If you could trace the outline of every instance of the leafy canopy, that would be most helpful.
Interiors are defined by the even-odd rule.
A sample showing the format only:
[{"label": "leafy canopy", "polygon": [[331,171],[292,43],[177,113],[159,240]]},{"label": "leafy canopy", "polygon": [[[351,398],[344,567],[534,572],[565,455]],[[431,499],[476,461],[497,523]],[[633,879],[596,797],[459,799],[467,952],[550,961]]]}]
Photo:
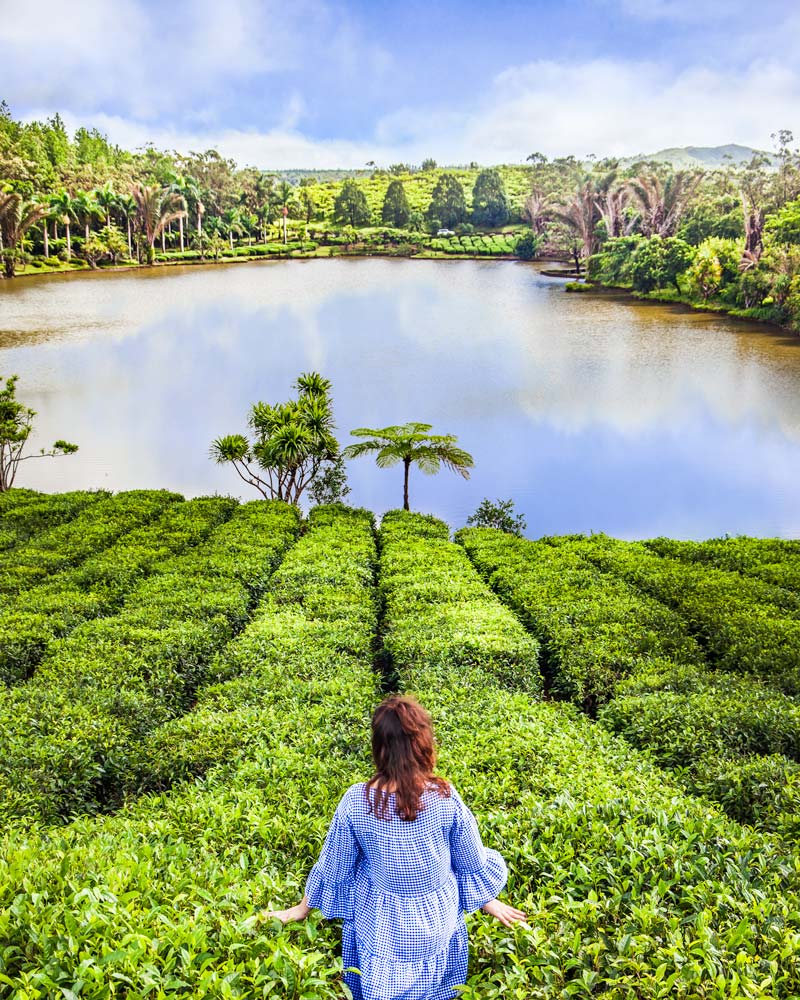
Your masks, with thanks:
[{"label": "leafy canopy", "polygon": [[439,472],[442,466],[469,479],[469,470],[475,463],[470,454],[456,445],[457,437],[453,435],[431,435],[432,424],[412,422],[401,425],[394,425],[383,428],[359,428],[351,431],[351,435],[368,439],[346,447],[343,452],[344,458],[354,458],[374,453],[379,468],[387,468],[402,462],[405,468],[404,495],[404,508],[408,510],[408,474],[411,463],[417,465],[423,473],[431,475]]},{"label": "leafy canopy", "polygon": [[508,219],[509,212],[508,203],[504,184],[498,169],[485,169],[479,173],[476,179],[473,190],[473,220],[476,225],[493,227],[503,225]]},{"label": "leafy canopy", "polygon": [[467,213],[464,191],[460,182],[453,174],[443,173],[439,178],[433,190],[426,217],[430,221],[437,220],[444,226],[450,228],[465,221]]},{"label": "leafy canopy", "polygon": [[37,412],[17,400],[16,393],[17,375],[13,375],[5,380],[5,385],[0,391],[0,492],[4,492],[13,486],[20,462],[33,458],[48,457],[71,454],[78,450],[78,446],[60,439],[55,442],[50,450],[41,449],[38,454],[24,456],[23,451],[33,428],[33,419]]},{"label": "leafy canopy", "polygon": [[335,463],[340,452],[334,433],[330,380],[315,372],[301,374],[294,383],[298,399],[276,404],[258,402],[252,405],[248,422],[253,433],[252,441],[242,434],[225,435],[214,440],[211,447],[211,456],[219,464],[231,463],[242,480],[255,487],[264,497],[298,503],[303,493],[326,468]]}]

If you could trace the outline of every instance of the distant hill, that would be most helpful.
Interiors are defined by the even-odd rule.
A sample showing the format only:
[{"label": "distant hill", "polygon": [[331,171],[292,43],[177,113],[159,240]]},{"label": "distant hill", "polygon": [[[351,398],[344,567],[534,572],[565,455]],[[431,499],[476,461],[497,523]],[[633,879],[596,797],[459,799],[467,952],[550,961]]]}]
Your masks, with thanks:
[{"label": "distant hill", "polygon": [[738,165],[748,162],[755,154],[760,153],[772,157],[763,151],[737,144],[729,144],[720,146],[706,147],[691,146],[666,148],[651,154],[643,154],[633,157],[628,157],[621,161],[626,166],[638,161],[647,160],[667,162],[676,167],[702,167],[708,169],[724,168],[729,165]]}]

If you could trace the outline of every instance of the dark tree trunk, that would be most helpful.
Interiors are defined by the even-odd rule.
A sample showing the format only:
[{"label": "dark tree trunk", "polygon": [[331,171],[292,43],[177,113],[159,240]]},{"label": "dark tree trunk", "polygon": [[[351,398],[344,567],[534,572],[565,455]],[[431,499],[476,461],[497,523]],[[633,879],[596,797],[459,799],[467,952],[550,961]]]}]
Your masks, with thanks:
[{"label": "dark tree trunk", "polygon": [[408,486],[409,480],[410,458],[406,458],[404,461],[404,510],[409,510],[409,491]]}]

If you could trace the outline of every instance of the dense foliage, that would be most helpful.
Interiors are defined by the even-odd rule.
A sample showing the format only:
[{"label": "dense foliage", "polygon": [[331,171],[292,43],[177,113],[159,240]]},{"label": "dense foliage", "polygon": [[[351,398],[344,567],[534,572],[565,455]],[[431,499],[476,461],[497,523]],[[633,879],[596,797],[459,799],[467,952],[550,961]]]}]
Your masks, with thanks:
[{"label": "dense foliage", "polygon": [[662,162],[581,161],[572,156],[550,159],[533,153],[524,166],[440,168],[433,160],[358,171],[295,171],[279,174],[250,167],[241,169],[214,150],[183,155],[148,148],[134,154],[109,143],[98,131],[80,128],[71,138],[58,115],[46,121],[20,123],[0,104],[0,240],[5,272],[104,266],[128,259],[158,263],[280,256],[379,254],[398,256],[515,256],[525,260],[542,255],[572,260],[579,276],[586,264],[592,282],[631,288],[636,294],[681,301],[790,326],[800,327],[800,156],[790,131],[778,131],[776,156],[757,155],[747,164],[706,171],[678,169]]},{"label": "dense foliage", "polygon": [[[336,929],[315,918],[303,926],[268,927],[258,910],[297,900],[337,800],[347,785],[369,774],[369,713],[385,689],[414,690],[435,716],[442,773],[452,780],[478,815],[484,842],[500,849],[510,864],[509,898],[526,910],[530,928],[506,929],[480,915],[470,918],[471,962],[467,998],[537,1000],[608,994],[628,1000],[790,998],[800,991],[800,871],[793,847],[739,825],[687,794],[649,759],[610,732],[610,712],[670,681],[670,733],[660,744],[679,781],[702,780],[699,768],[687,777],[676,761],[701,755],[712,762],[703,792],[736,809],[736,788],[756,791],[760,780],[791,774],[800,733],[794,702],[746,677],[736,680],[735,695],[754,700],[746,713],[690,632],[694,624],[640,593],[615,573],[597,568],[592,540],[562,539],[533,543],[490,529],[469,529],[455,545],[442,521],[402,511],[386,515],[376,538],[371,514],[336,505],[313,509],[300,535],[297,509],[277,502],[181,501],[163,494],[161,512],[73,566],[118,592],[121,611],[54,642],[31,679],[6,693],[5,706],[44,677],[35,730],[3,710],[2,746],[12,751],[0,770],[4,826],[0,846],[0,996],[156,997],[344,997]],[[570,705],[541,700],[540,657],[548,685],[555,661],[546,645],[559,613],[539,606],[518,618],[481,578],[493,560],[522,575],[547,552],[561,554],[575,588],[591,588],[610,612],[615,598],[642,616],[633,636],[665,631],[663,657],[639,653],[595,724]],[[41,505],[50,501],[64,528],[114,497],[73,495],[76,512],[65,513],[70,502],[15,489],[0,498],[0,535],[21,551],[43,531]],[[205,635],[204,662],[190,682],[159,641],[174,648],[180,622]],[[146,542],[161,533],[172,553],[147,563]],[[776,801],[762,793],[756,819],[774,827]],[[167,523],[177,528],[183,511],[186,536],[171,542]],[[114,716],[108,685],[123,678]],[[776,561],[783,549],[764,543],[762,555]],[[100,808],[115,815],[62,818]],[[100,738],[113,717],[115,743]],[[191,537],[191,510],[205,526]],[[555,599],[557,583],[538,575]],[[595,651],[584,642],[588,672]],[[140,566],[147,579],[131,587]],[[579,578],[579,557],[591,572]],[[656,757],[656,715],[650,729]]]},{"label": "dense foliage", "polygon": [[[541,642],[543,671],[550,693],[571,699],[606,726],[675,772],[688,789],[717,800],[732,817],[795,837],[800,794],[796,673],[800,663],[797,592],[774,585],[776,576],[785,585],[797,584],[800,557],[796,543],[742,538],[696,544],[659,539],[647,544],[618,542],[602,536],[526,541],[491,530],[467,529],[457,535],[473,561]],[[756,577],[762,566],[767,568],[764,582],[729,570],[738,568]],[[676,562],[675,555],[682,556],[689,565]]]}]

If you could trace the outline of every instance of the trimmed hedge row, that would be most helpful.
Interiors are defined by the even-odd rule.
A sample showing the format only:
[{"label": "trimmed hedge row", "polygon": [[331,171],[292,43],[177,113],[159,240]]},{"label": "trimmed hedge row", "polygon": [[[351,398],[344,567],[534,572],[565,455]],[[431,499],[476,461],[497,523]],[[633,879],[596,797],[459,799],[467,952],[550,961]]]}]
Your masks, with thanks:
[{"label": "trimmed hedge row", "polygon": [[88,559],[78,567],[58,573],[48,582],[22,592],[0,616],[0,679],[8,684],[21,682],[32,673],[53,639],[64,636],[85,620],[113,613],[133,586],[142,581],[160,563],[170,556],[202,541],[230,511],[231,507],[214,499],[201,498],[192,501],[170,504],[161,516],[143,527],[130,531],[109,548]]},{"label": "trimmed hedge row", "polygon": [[36,585],[55,574],[78,564],[111,544],[124,534],[148,522],[161,513],[168,504],[182,500],[179,494],[155,490],[137,490],[120,493],[91,502],[68,522],[38,533],[26,543],[0,555],[0,594],[12,595]]},{"label": "trimmed hedge row", "polygon": [[0,739],[7,753],[0,762],[0,818],[27,817],[50,822],[81,812],[91,812],[117,805],[129,770],[128,757],[155,727],[187,709],[213,655],[241,629],[249,615],[253,596],[297,534],[299,516],[295,508],[285,504],[259,501],[237,508],[236,502],[219,498],[208,502],[217,506],[220,519],[231,518],[190,554],[170,557],[130,595],[121,613],[108,618],[85,622],[64,639],[54,641],[31,682],[8,690],[0,701]]},{"label": "trimmed hedge row", "polygon": [[[658,554],[688,562],[704,563],[757,578],[767,583],[793,592],[800,591],[800,542],[770,538],[735,537],[701,542],[680,541],[663,538],[652,539],[644,544]],[[786,607],[797,608],[793,600]]]},{"label": "trimmed hedge row", "polygon": [[266,594],[247,627],[210,665],[207,685],[199,690],[193,711],[156,729],[142,746],[130,774],[129,793],[166,789],[177,781],[203,775],[210,767],[249,755],[264,743],[265,733],[271,731],[277,706],[290,713],[300,704],[310,708],[326,698],[340,697],[360,704],[364,690],[372,700],[377,697],[378,679],[372,670],[378,626],[378,605],[375,579],[377,556],[372,513],[335,506],[313,508],[308,520],[308,530],[288,554],[275,573]]},{"label": "trimmed hedge row", "polygon": [[599,570],[567,545],[555,547],[542,542],[534,542],[493,529],[477,528],[460,530],[455,536],[484,578],[517,613],[541,643],[544,667],[553,693],[572,701],[591,714],[613,695],[618,680],[647,666],[703,662],[703,654],[695,640],[688,635],[683,620],[662,604],[641,594],[624,582]]},{"label": "trimmed hedge row", "polygon": [[113,817],[83,818],[59,831],[34,832],[0,846],[0,923],[5,946],[0,952],[0,981],[13,989],[59,994],[81,980],[81,997],[101,1000],[124,990],[125,996],[164,996],[176,992],[199,997],[305,996],[342,998],[341,959],[334,957],[336,930],[314,922],[276,934],[260,933],[254,910],[299,898],[310,865],[316,858],[338,797],[347,785],[369,774],[369,715],[379,694],[372,662],[377,620],[375,540],[370,513],[319,507],[309,517],[309,529],[281,564],[253,621],[218,660],[218,675],[232,677],[202,691],[193,714],[159,731],[164,759],[159,760],[155,739],[149,744],[160,780],[170,783],[221,762],[200,782],[173,788],[169,794],[143,797]]},{"label": "trimmed hedge row", "polygon": [[686,563],[657,555],[641,543],[620,542],[603,535],[596,535],[581,541],[568,540],[555,542],[573,549],[603,570],[620,577],[676,610],[686,621],[689,629],[703,645],[710,662],[722,670],[759,676],[767,683],[791,694],[800,693],[800,620],[789,605],[798,597],[778,587],[710,566]]},{"label": "trimmed hedge row", "polygon": [[461,548],[449,540],[449,530],[443,522],[424,515],[395,510],[383,516],[380,532],[380,588],[385,604],[384,650],[389,664],[402,664],[413,678],[415,663],[425,664],[427,670],[439,668],[450,679],[453,663],[459,663],[459,685],[468,688],[485,674],[496,677],[509,685],[538,695],[543,687],[538,665],[538,646],[513,615],[486,586]]},{"label": "trimmed hedge row", "polygon": [[0,493],[0,551],[7,551],[25,542],[37,533],[68,521],[75,517],[89,504],[112,496],[108,491],[76,491],[67,493],[47,495],[25,490],[13,490]]},{"label": "trimmed hedge row", "polygon": [[[416,655],[394,662],[400,676],[435,715],[441,767],[478,815],[484,842],[501,850],[509,865],[508,899],[525,910],[531,931],[518,927],[510,932],[478,915],[471,926],[472,969],[465,997],[486,1000],[503,997],[536,998],[605,995],[623,998],[687,998],[794,997],[800,987],[800,934],[797,911],[800,870],[792,854],[753,831],[744,830],[701,801],[686,796],[646,758],[579,714],[573,706],[539,703],[523,692],[511,692],[488,672],[474,679],[470,698],[463,697],[461,663]],[[405,575],[424,587],[430,569],[424,555]],[[387,602],[387,630],[393,625]]]}]

